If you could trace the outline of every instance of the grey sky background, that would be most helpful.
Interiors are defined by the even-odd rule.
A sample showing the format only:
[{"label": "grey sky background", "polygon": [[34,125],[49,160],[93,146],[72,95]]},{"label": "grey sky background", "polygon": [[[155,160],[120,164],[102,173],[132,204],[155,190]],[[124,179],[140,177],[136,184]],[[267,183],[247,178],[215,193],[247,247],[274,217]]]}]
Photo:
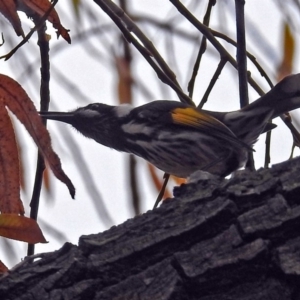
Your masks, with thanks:
[{"label": "grey sky background", "polygon": [[[125,172],[128,160],[126,155],[107,148],[85,138],[65,124],[59,124],[49,121],[48,127],[51,134],[54,148],[61,158],[64,170],[71,178],[77,189],[75,202],[70,198],[67,188],[51,175],[51,194],[42,193],[39,215],[41,220],[40,225],[49,243],[36,245],[36,252],[52,251],[61,247],[63,240],[77,244],[80,235],[96,233],[107,229],[110,225],[101,221],[95,211],[95,207],[86,191],[91,187],[84,184],[68,143],[66,131],[75,140],[84,157],[114,224],[118,224],[133,216],[133,212],[128,206],[128,179]],[[74,14],[70,7],[69,1],[59,1],[57,8],[63,25],[70,30],[73,45],[69,45],[61,38],[57,40],[52,25],[48,23],[48,32],[51,36],[50,48],[52,74],[51,83],[51,99],[50,110],[68,111],[93,102],[101,102],[117,105],[116,76],[112,52],[120,53],[120,43],[116,41],[117,34],[110,35],[115,26],[102,10],[90,0],[89,6],[96,12],[98,20],[90,20],[85,9],[81,13],[81,24],[79,29],[74,26]],[[246,1],[246,23],[248,51],[255,55],[275,83],[276,67],[280,62],[282,54],[282,21],[295,14],[299,19],[299,13],[287,4],[286,10],[290,14],[284,13],[277,1],[261,0]],[[176,73],[180,84],[185,91],[191,74],[191,66],[196,56],[196,48],[184,39],[169,37],[163,32],[147,23],[139,23],[139,26],[151,40]],[[2,73],[11,76],[21,84],[38,107],[39,68],[38,59],[39,55],[35,37],[6,62],[0,61]],[[237,78],[236,71],[228,65],[220,77],[205,109],[223,111],[239,109]],[[178,14],[169,1],[154,0],[130,1],[129,9],[132,13],[146,15],[160,22],[175,19],[177,28],[190,32],[192,36],[200,36],[198,32]],[[135,56],[132,65],[134,78],[140,79],[151,93],[150,100],[165,99],[178,99],[175,93],[161,83],[151,68],[132,47],[132,52]],[[20,195],[26,207],[26,215],[29,216],[28,203],[31,195],[36,162],[36,147],[24,129],[16,122],[17,133],[21,138],[22,156],[26,164],[26,190]],[[235,39],[234,1],[224,1],[213,9],[211,27],[224,33]],[[274,122],[279,125],[272,136],[272,163],[280,162],[289,158],[292,141],[290,133],[279,119]],[[195,88],[194,101],[200,100],[219,61],[219,55],[210,46],[202,64]],[[149,177],[146,163],[142,161],[139,165],[139,188],[143,202],[142,212],[152,209],[157,193]],[[206,7],[207,1],[199,1],[197,8],[192,1],[181,1],[186,5],[202,20]],[[264,164],[264,135],[255,146],[255,157],[257,168]],[[77,41],[79,32],[99,27],[89,40],[93,46],[83,41]],[[134,104],[139,105],[149,100],[138,86],[134,89]],[[47,232],[47,223],[60,229],[64,236],[59,242]],[[75,95],[66,90],[58,76],[61,71],[73,84]],[[267,92],[268,86],[250,63],[249,66],[253,76]],[[28,64],[22,64],[21,51],[25,52],[35,74],[28,76]],[[21,257],[26,255],[27,244],[19,242],[13,242]],[[298,37],[296,36],[296,53],[293,73],[299,72]],[[33,26],[31,21],[23,17],[23,27],[26,32]],[[0,238],[0,255],[6,264],[3,242]],[[249,87],[250,101],[255,100],[259,96]],[[299,21],[293,21],[294,31],[299,33]],[[14,34],[12,28],[8,27],[5,36]],[[9,48],[5,44],[0,50],[3,55]],[[234,56],[234,48],[223,43]],[[174,53],[170,53],[170,44],[174,45]],[[12,41],[16,44],[20,39],[14,37]],[[1,15],[1,21],[6,22]]]}]

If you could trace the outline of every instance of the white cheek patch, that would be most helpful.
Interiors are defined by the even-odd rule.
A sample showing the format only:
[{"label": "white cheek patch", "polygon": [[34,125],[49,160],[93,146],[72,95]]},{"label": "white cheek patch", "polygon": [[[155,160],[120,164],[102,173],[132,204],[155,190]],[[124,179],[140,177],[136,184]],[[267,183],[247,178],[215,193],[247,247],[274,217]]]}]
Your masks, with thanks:
[{"label": "white cheek patch", "polygon": [[130,113],[133,108],[130,104],[123,104],[119,106],[117,106],[113,109],[115,112],[118,118],[119,117],[124,117]]}]

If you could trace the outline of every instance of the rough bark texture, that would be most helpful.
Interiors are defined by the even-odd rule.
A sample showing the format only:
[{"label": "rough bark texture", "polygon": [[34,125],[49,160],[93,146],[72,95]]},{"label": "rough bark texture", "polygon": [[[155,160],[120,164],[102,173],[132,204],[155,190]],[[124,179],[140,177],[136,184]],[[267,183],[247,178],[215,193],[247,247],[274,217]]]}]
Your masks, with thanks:
[{"label": "rough bark texture", "polygon": [[40,255],[33,259],[29,258],[0,279],[0,300],[19,299],[73,299],[109,299],[186,299],[209,300],[249,299],[296,300],[300,298],[300,158],[274,166],[272,169],[253,172],[241,171],[231,180],[220,179],[204,173],[193,176],[192,182],[174,190],[175,199],[166,200],[161,207],[130,220],[103,233],[80,237],[79,246],[67,243],[59,251]]}]

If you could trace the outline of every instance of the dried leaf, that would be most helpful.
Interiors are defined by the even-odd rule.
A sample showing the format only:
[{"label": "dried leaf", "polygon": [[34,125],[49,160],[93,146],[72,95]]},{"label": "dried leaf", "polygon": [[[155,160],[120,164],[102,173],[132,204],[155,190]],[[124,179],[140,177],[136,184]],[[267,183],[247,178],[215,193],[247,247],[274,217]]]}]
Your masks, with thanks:
[{"label": "dried leaf", "polygon": [[4,265],[2,261],[0,259],[0,275],[2,275],[8,271],[8,268]]},{"label": "dried leaf", "polygon": [[115,60],[116,65],[118,73],[118,93],[119,103],[121,104],[132,103],[132,90],[131,92],[132,79],[129,62],[124,58],[122,57],[116,57]]},{"label": "dried leaf", "polygon": [[43,182],[46,192],[50,194],[50,183],[49,168],[48,164],[46,162],[46,166],[45,169],[43,173]]},{"label": "dried leaf", "polygon": [[[26,14],[30,16],[34,13],[38,14],[41,17],[46,13],[51,6],[51,3],[47,0],[19,0],[17,9],[22,11],[26,13]],[[66,29],[62,26],[58,15],[54,7],[48,16],[47,20],[52,23],[54,28],[57,29],[57,35],[59,38],[60,34],[68,43],[71,43],[71,39],[67,29]]]},{"label": "dried leaf", "polygon": [[12,25],[17,35],[20,36],[25,37],[21,24],[19,17],[16,10],[16,4],[15,0],[0,0],[0,11],[8,20]]},{"label": "dried leaf", "polygon": [[292,72],[293,66],[293,62],[295,51],[295,39],[288,24],[286,22],[284,25],[284,31],[283,52],[283,56],[282,61],[278,69],[278,73],[277,75],[278,81],[291,74]]},{"label": "dried leaf", "polygon": [[30,218],[13,214],[0,214],[0,235],[8,238],[26,242],[31,244],[40,243],[47,243],[47,242],[40,229],[36,221]]},{"label": "dried leaf", "polygon": [[55,176],[64,183],[66,184],[73,199],[75,194],[75,189],[71,181],[61,168],[60,160],[56,153],[53,151],[49,134],[45,127],[32,102],[21,86],[15,81],[9,77],[4,75],[0,75],[0,98],[6,106],[10,109],[23,124],[34,140],[43,156],[47,161]]},{"label": "dried leaf", "polygon": [[[0,209],[1,213],[12,213],[24,215],[24,209],[22,203],[20,199],[20,188],[19,165],[18,152],[13,128],[8,113],[3,104],[0,103],[0,170],[1,168],[0,177]],[[0,93],[1,96],[1,90]]]}]

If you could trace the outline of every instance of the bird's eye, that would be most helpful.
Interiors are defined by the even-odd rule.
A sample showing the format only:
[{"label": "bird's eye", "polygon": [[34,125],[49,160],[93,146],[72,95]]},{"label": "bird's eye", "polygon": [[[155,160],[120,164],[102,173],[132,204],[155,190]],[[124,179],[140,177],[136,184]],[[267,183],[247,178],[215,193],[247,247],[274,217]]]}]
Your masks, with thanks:
[{"label": "bird's eye", "polygon": [[148,121],[155,121],[157,118],[158,117],[154,114],[147,112],[143,111],[145,112],[140,112],[138,115],[140,118]]}]

